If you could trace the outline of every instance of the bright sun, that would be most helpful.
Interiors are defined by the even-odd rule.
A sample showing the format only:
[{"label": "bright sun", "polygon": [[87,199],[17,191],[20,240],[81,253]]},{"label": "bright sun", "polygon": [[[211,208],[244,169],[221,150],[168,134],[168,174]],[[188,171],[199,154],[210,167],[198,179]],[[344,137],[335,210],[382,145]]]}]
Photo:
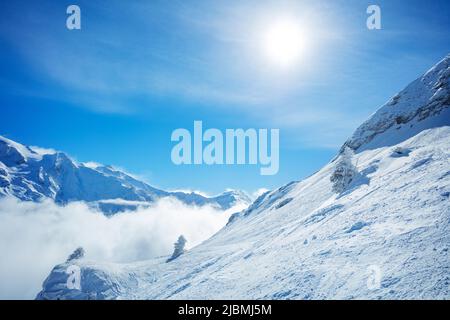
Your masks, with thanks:
[{"label": "bright sun", "polygon": [[300,26],[293,21],[284,20],[273,24],[266,31],[263,41],[264,48],[267,56],[272,62],[282,67],[288,67],[294,65],[300,58],[305,48],[305,36],[302,32]]}]

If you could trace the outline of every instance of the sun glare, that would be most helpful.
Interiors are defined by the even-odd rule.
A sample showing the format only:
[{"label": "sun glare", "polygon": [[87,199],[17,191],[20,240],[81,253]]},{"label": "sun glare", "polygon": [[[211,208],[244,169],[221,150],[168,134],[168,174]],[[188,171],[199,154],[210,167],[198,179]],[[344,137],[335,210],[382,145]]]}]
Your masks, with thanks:
[{"label": "sun glare", "polygon": [[263,41],[265,52],[268,58],[274,63],[282,67],[288,67],[293,65],[298,62],[305,48],[306,39],[299,25],[293,21],[284,20],[270,25],[265,34]]}]

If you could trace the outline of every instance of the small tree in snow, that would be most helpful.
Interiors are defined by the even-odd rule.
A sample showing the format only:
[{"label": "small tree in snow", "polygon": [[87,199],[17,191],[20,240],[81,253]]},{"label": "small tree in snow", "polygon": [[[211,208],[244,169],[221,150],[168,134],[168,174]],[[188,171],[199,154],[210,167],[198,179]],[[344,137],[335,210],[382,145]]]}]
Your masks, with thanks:
[{"label": "small tree in snow", "polygon": [[187,241],[183,235],[180,235],[176,243],[174,243],[174,250],[172,256],[166,261],[168,262],[173,260],[177,258],[182,254],[186,251],[185,250],[184,248]]},{"label": "small tree in snow", "polygon": [[353,152],[349,147],[345,147],[338,160],[335,166],[335,168],[329,180],[332,182],[332,190],[337,193],[340,194],[346,190],[346,189],[359,174],[356,167],[352,163]]},{"label": "small tree in snow", "polygon": [[83,248],[82,247],[78,247],[67,259],[66,262],[68,262],[79,259],[84,257],[85,252]]}]

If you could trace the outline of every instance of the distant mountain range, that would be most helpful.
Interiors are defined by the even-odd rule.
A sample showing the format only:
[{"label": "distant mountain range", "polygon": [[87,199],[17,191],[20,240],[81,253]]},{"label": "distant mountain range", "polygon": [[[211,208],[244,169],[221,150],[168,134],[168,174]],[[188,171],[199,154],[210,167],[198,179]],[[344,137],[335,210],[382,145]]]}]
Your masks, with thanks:
[{"label": "distant mountain range", "polygon": [[186,204],[199,206],[210,205],[223,210],[229,209],[237,204],[248,204],[252,201],[249,196],[241,191],[228,191],[213,197],[207,197],[194,192],[171,192],[158,189],[123,172],[112,167],[89,163],[79,163],[74,160],[64,153],[35,147],[26,146],[1,136],[0,137],[0,196],[10,195],[25,201],[39,201],[46,198],[53,199],[56,203],[65,204],[74,201],[86,201],[91,207],[95,207],[107,214],[113,214],[121,211],[134,209],[147,206],[159,199],[167,197],[173,197]]}]

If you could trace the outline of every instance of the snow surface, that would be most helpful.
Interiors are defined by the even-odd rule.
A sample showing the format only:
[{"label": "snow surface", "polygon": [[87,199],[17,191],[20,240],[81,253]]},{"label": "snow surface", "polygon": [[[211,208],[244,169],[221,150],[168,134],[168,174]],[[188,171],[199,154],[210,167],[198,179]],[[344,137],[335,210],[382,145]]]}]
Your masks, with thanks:
[{"label": "snow surface", "polygon": [[[78,260],[56,266],[45,281],[37,299],[363,299],[450,299],[450,261],[449,257],[450,237],[450,170],[449,55],[426,74],[409,86],[362,125],[345,145],[357,151],[352,159],[359,172],[359,177],[341,194],[333,193],[330,178],[336,164],[335,160],[305,180],[291,183],[261,196],[246,210],[232,216],[228,224],[211,238],[167,264],[167,256],[136,263],[118,264]],[[66,285],[67,277],[66,270],[72,263],[81,267],[81,290],[69,290]]]}]

